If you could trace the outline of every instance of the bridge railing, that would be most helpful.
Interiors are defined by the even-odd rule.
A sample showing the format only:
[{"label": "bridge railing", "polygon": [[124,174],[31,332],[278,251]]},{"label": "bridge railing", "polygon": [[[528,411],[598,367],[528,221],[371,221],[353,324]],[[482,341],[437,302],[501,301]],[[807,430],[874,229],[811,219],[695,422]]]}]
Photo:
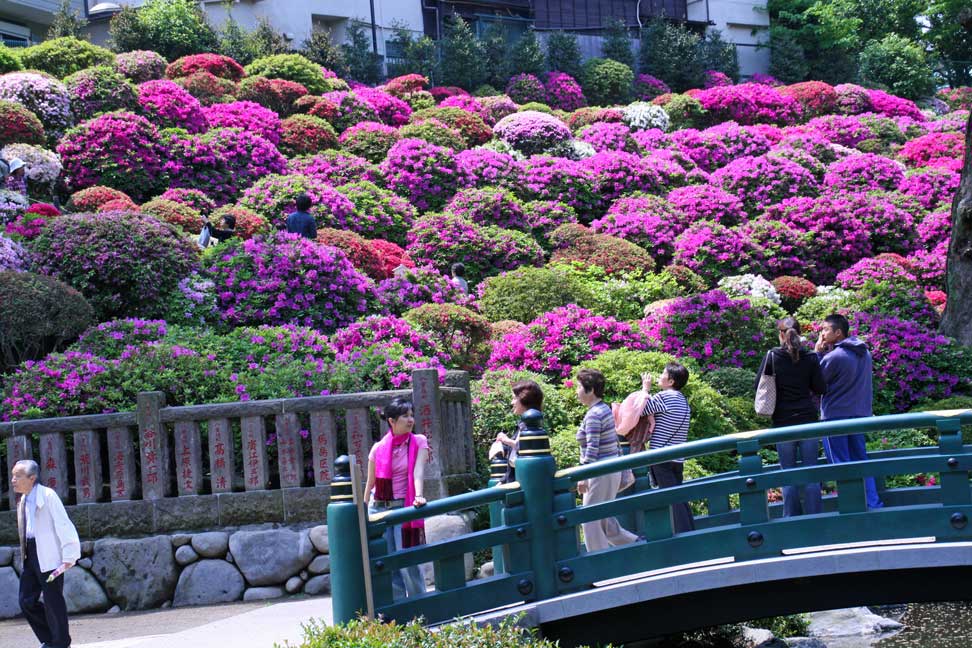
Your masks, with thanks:
[{"label": "bridge railing", "polygon": [[[590,587],[595,582],[706,561],[749,561],[834,544],[916,539],[943,542],[972,539],[972,492],[968,478],[972,467],[972,446],[962,445],[962,425],[972,425],[972,409],[835,421],[743,433],[702,440],[557,471],[542,429],[529,429],[521,435],[521,452],[517,462],[517,482],[373,516],[366,522],[370,558],[364,571],[361,567],[361,546],[356,529],[364,510],[350,501],[332,501],[329,508],[335,622],[348,621],[367,608],[365,572],[371,580],[376,613],[401,622],[421,615],[429,624],[520,602],[549,598]],[[778,442],[914,428],[937,430],[938,446],[873,452],[867,461],[783,468],[764,465],[759,451]],[[381,535],[389,525],[489,504],[494,511],[492,528],[460,537],[389,554]],[[644,475],[650,465],[720,453],[737,453],[739,470],[689,481],[678,487],[652,490]],[[822,514],[786,518],[772,515],[766,492],[771,489],[815,482],[837,484]],[[578,540],[581,524],[614,516],[646,540],[597,552],[584,552]],[[618,472],[632,468],[638,478],[632,493],[596,505],[578,506],[574,489],[578,481]],[[436,588],[423,596],[393,599],[391,571],[428,562],[433,564]],[[889,489],[881,492],[885,507],[868,510],[865,497],[865,479],[920,473],[939,475],[937,486]],[[466,582],[462,563],[464,554],[493,546],[496,575]],[[695,531],[674,533],[672,506],[686,502],[705,502],[708,515],[696,517]],[[728,502],[738,496],[738,508]]]}]

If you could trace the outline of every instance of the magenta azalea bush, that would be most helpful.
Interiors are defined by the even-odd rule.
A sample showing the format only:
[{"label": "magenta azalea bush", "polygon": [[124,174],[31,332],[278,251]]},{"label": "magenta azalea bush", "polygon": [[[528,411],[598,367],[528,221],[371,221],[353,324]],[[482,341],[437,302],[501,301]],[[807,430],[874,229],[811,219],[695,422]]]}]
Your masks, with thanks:
[{"label": "magenta azalea bush", "polygon": [[565,204],[575,209],[579,217],[590,220],[590,214],[601,201],[601,197],[595,193],[592,174],[585,165],[564,158],[538,155],[530,157],[522,163],[519,187],[519,193],[527,200],[551,200]]},{"label": "magenta azalea bush", "polygon": [[625,151],[631,153],[637,151],[638,145],[632,136],[630,128],[623,123],[603,122],[596,122],[581,129],[577,138],[592,145],[595,151],[601,152],[606,151]]},{"label": "magenta azalea bush", "polygon": [[75,120],[81,121],[105,112],[117,110],[133,110],[136,105],[136,94],[132,84],[112,67],[104,65],[81,70],[65,78],[64,83],[70,97],[71,107]]},{"label": "magenta azalea bush", "polygon": [[372,345],[385,343],[400,344],[412,350],[418,355],[437,360],[440,367],[449,364],[449,355],[439,350],[433,337],[415,328],[407,321],[395,316],[382,316],[374,315],[358,321],[336,332],[330,339],[330,344],[338,358],[345,357]]},{"label": "magenta azalea bush", "polygon": [[392,146],[380,168],[389,188],[410,201],[420,210],[436,209],[442,207],[457,188],[457,171],[455,154],[450,150],[419,139],[406,138],[399,141]]},{"label": "magenta azalea bush", "polygon": [[211,128],[239,128],[245,131],[257,134],[274,144],[280,142],[281,132],[281,120],[278,114],[254,102],[248,101],[235,101],[237,102],[215,104],[204,109],[203,114]]},{"label": "magenta azalea bush", "polygon": [[852,290],[863,287],[867,282],[884,283],[894,283],[915,284],[917,280],[915,276],[899,263],[894,260],[883,257],[875,257],[862,259],[837,275],[835,283],[838,287]]},{"label": "magenta azalea bush", "polygon": [[83,123],[70,131],[62,138],[57,148],[63,164],[65,181],[73,191],[97,185],[103,185],[118,189],[137,199],[150,196],[160,188],[164,178],[165,155],[156,127],[144,117],[125,111],[105,114]]},{"label": "magenta azalea bush", "polygon": [[747,217],[742,201],[734,195],[714,185],[703,184],[677,188],[668,193],[667,200],[675,209],[684,214],[687,222],[704,221],[714,221],[727,226],[737,225]]},{"label": "magenta azalea bush", "polygon": [[688,225],[690,220],[666,199],[658,196],[643,194],[621,197],[614,202],[603,217],[592,222],[591,230],[625,239],[646,249],[652,256],[658,265],[666,265],[672,260],[675,240]]},{"label": "magenta azalea bush", "polygon": [[952,170],[932,167],[923,167],[908,171],[898,186],[898,190],[905,194],[912,196],[927,210],[933,210],[950,205],[958,189],[960,181],[960,174]]},{"label": "magenta azalea bush", "polygon": [[534,74],[517,74],[508,81],[505,91],[506,95],[515,102],[519,104],[524,104],[532,102],[537,102],[544,103],[547,99],[547,94],[543,84]]},{"label": "magenta azalea bush", "polygon": [[782,94],[774,88],[763,84],[753,83],[747,83],[733,86],[719,86],[710,88],[697,93],[696,98],[714,121],[734,121],[744,125],[762,123],[790,124],[796,122],[801,114],[801,106],[796,99]]},{"label": "magenta azalea bush", "polygon": [[299,194],[305,193],[311,198],[313,205],[311,212],[320,227],[331,227],[348,229],[354,215],[354,205],[350,199],[325,183],[308,176],[296,175],[269,175],[256,182],[244,192],[239,202],[240,206],[251,210],[267,219],[273,225],[284,225],[287,216],[296,210],[295,200]]},{"label": "magenta azalea bush", "polygon": [[181,128],[190,133],[200,133],[206,131],[209,125],[200,102],[181,86],[171,81],[163,80],[155,80],[141,84],[138,89],[138,102],[145,115],[155,123],[164,128],[169,127]]},{"label": "magenta azalea bush", "polygon": [[298,157],[287,162],[288,173],[306,175],[326,183],[337,185],[360,181],[367,181],[384,185],[382,175],[378,167],[367,160],[356,155],[330,150],[311,156]]},{"label": "magenta azalea bush", "polygon": [[689,268],[711,283],[725,276],[744,274],[752,270],[758,270],[760,266],[760,252],[753,242],[739,231],[710,221],[701,221],[694,223],[679,235],[674,242],[673,260],[675,264]]},{"label": "magenta azalea bush", "polygon": [[818,187],[812,172],[792,161],[784,158],[765,156],[737,158],[723,168],[712,174],[712,182],[741,199],[748,213],[755,214],[769,206],[791,197],[816,195]]},{"label": "magenta azalea bush", "polygon": [[693,357],[703,369],[711,370],[729,367],[742,367],[752,369],[757,368],[768,345],[767,331],[772,331],[773,321],[764,307],[752,304],[749,299],[733,299],[717,288],[694,296],[675,298],[652,310],[641,325],[644,332],[660,350],[678,357]]},{"label": "magenta azalea bush", "polygon": [[883,156],[869,153],[865,153],[850,156],[835,162],[829,166],[823,183],[833,191],[858,191],[895,190],[904,178],[904,170],[901,164]]},{"label": "magenta azalea bush", "polygon": [[388,278],[381,281],[377,286],[378,297],[384,310],[394,315],[402,315],[407,311],[429,303],[441,304],[452,303],[462,304],[469,301],[469,297],[460,291],[450,279],[433,267],[423,266],[412,268],[405,268]]},{"label": "magenta azalea bush", "polygon": [[333,247],[321,245],[297,235],[281,233],[266,239],[231,240],[217,250],[207,269],[216,284],[217,305],[222,322],[228,325],[239,326],[243,325],[296,323],[326,332],[332,332],[366,314],[376,296],[373,283],[364,275],[355,270],[343,252]]},{"label": "magenta azalea bush", "polygon": [[505,117],[497,122],[493,129],[495,136],[515,149],[526,155],[540,154],[558,145],[571,139],[571,129],[563,122],[550,114],[532,110],[526,110]]},{"label": "magenta azalea bush", "polygon": [[557,379],[564,379],[570,376],[573,368],[605,351],[619,348],[642,350],[649,348],[649,341],[637,327],[610,317],[597,316],[590,311],[573,304],[554,309],[531,322],[526,329],[509,333],[495,343],[487,366],[489,370],[508,369],[523,370],[546,374]]},{"label": "magenta azalea bush", "polygon": [[509,191],[495,188],[486,188],[480,189],[470,188],[458,191],[445,208],[446,212],[457,215],[480,225],[494,225],[506,229],[529,230],[530,227],[526,220],[522,203]]},{"label": "magenta azalea bush", "polygon": [[563,72],[553,71],[548,74],[545,85],[546,103],[557,110],[572,111],[585,106],[587,102],[580,84],[571,76]]},{"label": "magenta azalea bush", "polygon": [[485,148],[475,148],[459,152],[456,156],[456,163],[458,175],[458,182],[460,187],[482,187],[495,186],[508,189],[516,189],[519,185],[522,168],[518,161],[508,154]]}]

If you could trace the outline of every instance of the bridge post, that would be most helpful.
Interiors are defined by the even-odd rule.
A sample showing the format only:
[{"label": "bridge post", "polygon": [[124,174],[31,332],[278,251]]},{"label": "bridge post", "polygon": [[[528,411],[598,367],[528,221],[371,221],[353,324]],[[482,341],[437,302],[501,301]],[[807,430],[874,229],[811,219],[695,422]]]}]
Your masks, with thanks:
[{"label": "bridge post", "polygon": [[963,462],[950,458],[955,455],[963,452],[961,420],[956,418],[950,419],[941,419],[935,422],[939,435],[939,449],[942,454],[951,456],[948,461],[949,471],[943,471],[939,474],[942,503],[945,506],[960,505],[972,503],[972,495],[969,488],[969,471],[960,469]]},{"label": "bridge post", "polygon": [[328,535],[331,557],[332,604],[333,620],[335,624],[347,623],[368,610],[365,580],[362,564],[363,556],[359,526],[359,516],[364,513],[354,501],[352,493],[352,479],[350,469],[350,460],[347,455],[341,455],[335,462],[335,477],[331,483],[330,500],[327,509]]},{"label": "bridge post", "polygon": [[[506,460],[497,454],[490,462],[490,478],[488,482],[488,487],[494,487],[501,483],[505,476],[508,464]],[[489,504],[490,528],[496,528],[502,526],[502,513],[503,503],[498,501]],[[505,573],[505,564],[502,545],[492,547],[492,556],[495,574]]]},{"label": "bridge post", "polygon": [[529,544],[531,566],[534,576],[534,582],[524,581],[518,585],[520,592],[529,600],[547,599],[557,595],[557,583],[554,528],[552,523],[554,494],[553,483],[556,466],[550,451],[549,438],[542,426],[543,418],[541,411],[531,409],[525,412],[521,418],[527,428],[521,432],[516,468],[518,480],[522,486],[525,502],[525,512],[531,535]]}]

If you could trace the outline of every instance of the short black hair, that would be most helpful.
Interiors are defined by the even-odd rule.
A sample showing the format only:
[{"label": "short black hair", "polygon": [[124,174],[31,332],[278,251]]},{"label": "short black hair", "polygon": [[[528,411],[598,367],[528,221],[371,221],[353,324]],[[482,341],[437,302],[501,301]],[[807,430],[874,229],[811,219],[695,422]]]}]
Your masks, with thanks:
[{"label": "short black hair", "polygon": [[825,318],[825,322],[835,329],[841,331],[845,338],[849,336],[850,330],[849,321],[844,315],[834,313]]},{"label": "short black hair", "polygon": [[296,207],[298,210],[306,212],[312,207],[312,201],[310,197],[305,193],[301,193],[296,197],[295,202]]},{"label": "short black hair", "polygon": [[517,382],[512,385],[512,391],[514,395],[525,408],[541,410],[544,396],[542,389],[538,383],[532,380],[523,380]]},{"label": "short black hair", "polygon": [[596,397],[603,398],[605,389],[605,380],[604,375],[599,371],[594,369],[584,368],[577,373],[577,379],[581,384],[586,392],[593,392]]},{"label": "short black hair", "polygon": [[222,218],[223,220],[230,229],[235,229],[236,225],[236,217],[231,214],[225,214]]},{"label": "short black hair", "polygon": [[683,365],[676,362],[671,362],[666,364],[665,371],[670,379],[672,380],[674,388],[679,391],[683,389],[687,383],[689,378],[689,370]]},{"label": "short black hair", "polygon": [[453,264],[452,264],[451,268],[452,274],[458,277],[464,277],[465,273],[465,267],[463,263],[458,262]]},{"label": "short black hair", "polygon": [[413,406],[411,400],[406,397],[395,397],[386,405],[382,408],[381,412],[383,420],[396,419],[413,410]]}]

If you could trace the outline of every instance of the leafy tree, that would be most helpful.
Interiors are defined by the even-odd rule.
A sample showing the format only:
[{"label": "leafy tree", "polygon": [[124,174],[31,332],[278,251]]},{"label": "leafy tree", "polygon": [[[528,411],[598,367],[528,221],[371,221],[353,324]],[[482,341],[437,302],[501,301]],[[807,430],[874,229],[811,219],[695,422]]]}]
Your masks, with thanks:
[{"label": "leafy tree", "polygon": [[315,26],[310,35],[302,44],[301,53],[310,60],[342,76],[346,74],[346,65],[342,48],[333,42],[330,29],[320,26]]},{"label": "leafy tree", "polygon": [[623,20],[616,18],[608,20],[602,32],[602,53],[603,57],[623,63],[629,67],[634,68],[635,60],[629,31]]},{"label": "leafy tree", "polygon": [[809,67],[806,61],[806,56],[803,48],[798,42],[793,30],[781,27],[771,27],[768,47],[770,48],[770,74],[784,83],[794,83],[806,80],[809,72]]},{"label": "leafy tree", "polygon": [[291,46],[283,34],[276,30],[267,16],[261,16],[258,20],[256,29],[247,34],[247,42],[254,58],[261,58],[278,54],[283,54],[291,52]]},{"label": "leafy tree", "polygon": [[641,70],[666,82],[674,91],[679,92],[692,88],[701,87],[705,68],[699,37],[684,26],[672,24],[660,19],[653,19],[642,29],[640,55]]},{"label": "leafy tree", "polygon": [[113,17],[109,25],[111,40],[116,51],[129,51],[135,49],[154,50],[170,61],[188,54],[214,51],[217,46],[217,36],[206,20],[197,3],[187,0],[149,0],[137,10],[126,7]]},{"label": "leafy tree", "polygon": [[84,32],[84,29],[89,22],[79,14],[78,10],[73,10],[71,0],[62,0],[47,33],[47,39],[53,39],[63,37],[73,37],[86,40],[87,36]]},{"label": "leafy tree", "polygon": [[931,69],[927,61],[926,55],[919,45],[901,36],[890,34],[878,41],[870,41],[860,55],[860,72],[865,84],[885,86],[894,94],[912,99],[917,99],[931,94],[935,88]]},{"label": "leafy tree", "polygon": [[382,74],[380,57],[373,50],[373,42],[365,30],[365,23],[353,19],[349,24],[347,30],[347,40],[341,47],[349,76],[353,79],[365,83],[377,83],[381,78]]},{"label": "leafy tree", "polygon": [[453,85],[472,90],[482,84],[486,79],[485,58],[482,44],[473,34],[467,22],[460,17],[455,17],[445,24],[444,35],[441,44],[441,56],[439,65],[440,77],[439,82],[445,85]]},{"label": "leafy tree", "polygon": [[232,2],[228,0],[222,5],[227,17],[218,33],[218,42],[217,49],[218,53],[232,58],[242,65],[248,65],[256,58],[245,31],[232,15]]},{"label": "leafy tree", "polygon": [[514,44],[510,51],[508,59],[509,63],[507,71],[509,76],[522,73],[527,73],[539,76],[545,71],[545,58],[538,39],[533,29],[528,29]]},{"label": "leafy tree", "polygon": [[924,38],[932,49],[932,55],[946,81],[953,87],[972,85],[972,31],[963,26],[972,23],[972,9],[967,0],[932,0],[923,14],[928,27],[924,34]]},{"label": "leafy tree", "polygon": [[511,61],[510,47],[507,36],[507,30],[503,24],[497,21],[490,24],[483,33],[480,39],[485,57],[486,83],[499,88],[505,87],[507,81],[512,75],[509,71],[509,65]]},{"label": "leafy tree", "polygon": [[388,76],[392,77],[410,73],[416,73],[421,74],[433,81],[436,64],[436,43],[425,35],[417,39],[405,23],[397,22],[393,24],[393,36],[391,41],[401,52],[402,62],[394,64],[386,62]]},{"label": "leafy tree", "polygon": [[706,69],[719,71],[727,75],[735,82],[739,80],[740,72],[736,44],[723,40],[721,31],[714,29],[708,32],[705,39],[700,42],[702,60]]},{"label": "leafy tree", "polygon": [[547,63],[550,70],[563,72],[579,79],[581,71],[581,51],[575,34],[558,31],[550,34],[547,40]]}]

